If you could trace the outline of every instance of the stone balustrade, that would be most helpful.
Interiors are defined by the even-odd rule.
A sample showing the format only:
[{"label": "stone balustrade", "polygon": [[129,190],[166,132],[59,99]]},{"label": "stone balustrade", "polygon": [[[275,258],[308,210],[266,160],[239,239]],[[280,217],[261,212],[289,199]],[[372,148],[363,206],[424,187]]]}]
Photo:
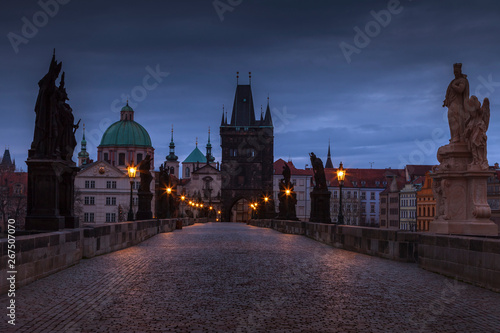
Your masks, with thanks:
[{"label": "stone balustrade", "polygon": [[366,227],[317,223],[296,221],[270,220],[251,220],[249,224],[258,227],[271,228],[284,233],[303,235],[338,248],[356,252],[404,262],[417,262],[421,268],[496,291],[500,293],[500,239],[496,237],[472,237],[411,232],[400,230],[390,230]]},{"label": "stone balustrade", "polygon": [[[89,258],[115,251],[135,245],[159,233],[168,232],[175,230],[178,219],[163,219],[161,220],[150,220],[100,224],[86,224],[81,228],[64,230],[53,232],[19,236],[15,237],[15,272],[16,288],[20,287],[76,264],[83,258]],[[0,294],[4,294],[9,290],[8,271],[12,271],[7,267],[8,261],[8,239],[0,239]],[[191,225],[195,222],[185,217],[182,221],[183,226]]]}]

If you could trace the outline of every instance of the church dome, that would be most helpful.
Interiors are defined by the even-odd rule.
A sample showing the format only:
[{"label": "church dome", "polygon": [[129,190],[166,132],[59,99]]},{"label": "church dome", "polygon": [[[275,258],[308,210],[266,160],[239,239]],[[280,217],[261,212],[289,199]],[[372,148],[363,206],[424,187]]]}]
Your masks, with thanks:
[{"label": "church dome", "polygon": [[109,126],[103,135],[99,146],[102,147],[118,146],[135,147],[152,147],[150,136],[143,126],[133,120],[134,110],[129,106],[127,101],[127,105],[122,108],[121,113],[121,119]]},{"label": "church dome", "polygon": [[120,120],[111,125],[105,132],[101,140],[100,147],[110,146],[147,147],[152,147],[151,139],[147,131],[138,123],[132,120]]}]

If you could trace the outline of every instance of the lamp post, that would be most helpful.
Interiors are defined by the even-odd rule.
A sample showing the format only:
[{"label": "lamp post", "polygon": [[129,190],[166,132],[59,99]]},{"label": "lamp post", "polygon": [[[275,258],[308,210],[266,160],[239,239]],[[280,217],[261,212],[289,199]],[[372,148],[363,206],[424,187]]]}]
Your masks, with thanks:
[{"label": "lamp post", "polygon": [[167,209],[167,213],[166,217],[169,218],[171,217],[170,210],[170,196],[172,192],[172,188],[170,187],[169,186],[166,190],[167,198],[167,203],[166,207]]},{"label": "lamp post", "polygon": [[132,198],[133,192],[133,185],[136,174],[137,169],[133,164],[133,160],[128,168],[128,174],[130,181],[131,186],[130,193],[130,205],[128,215],[128,221],[134,221],[134,215],[132,207],[133,205],[133,196]]},{"label": "lamp post", "polygon": [[339,183],[340,193],[339,199],[339,203],[338,224],[344,224],[344,219],[342,205],[342,188],[344,184],[345,176],[345,170],[343,169],[343,165],[341,161],[339,167],[337,170],[337,175]]},{"label": "lamp post", "polygon": [[184,210],[184,201],[186,200],[186,196],[184,195],[183,195],[180,197],[181,201],[180,205],[181,207],[180,206],[181,212],[181,218],[183,218],[184,213],[183,208]]}]

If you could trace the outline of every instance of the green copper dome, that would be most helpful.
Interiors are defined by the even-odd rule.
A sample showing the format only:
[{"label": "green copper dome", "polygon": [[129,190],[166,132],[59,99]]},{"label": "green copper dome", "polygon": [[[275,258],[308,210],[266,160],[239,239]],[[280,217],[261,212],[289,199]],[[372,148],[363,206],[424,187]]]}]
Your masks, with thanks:
[{"label": "green copper dome", "polygon": [[109,146],[149,147],[152,147],[151,139],[147,131],[138,123],[132,120],[121,120],[112,124],[104,133],[101,140],[100,147]]},{"label": "green copper dome", "polygon": [[126,106],[125,106],[120,110],[123,111],[134,111],[128,104],[128,100]]}]

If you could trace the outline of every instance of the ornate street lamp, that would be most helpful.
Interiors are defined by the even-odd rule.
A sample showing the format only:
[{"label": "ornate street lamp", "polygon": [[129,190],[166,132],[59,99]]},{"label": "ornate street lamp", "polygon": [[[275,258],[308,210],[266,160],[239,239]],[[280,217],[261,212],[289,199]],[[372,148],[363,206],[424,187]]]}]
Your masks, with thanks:
[{"label": "ornate street lamp", "polygon": [[168,218],[172,217],[170,215],[170,196],[172,192],[172,188],[171,187],[167,187],[166,189],[167,199],[167,203],[166,207],[167,209],[167,213],[166,217]]},{"label": "ornate street lamp", "polygon": [[131,161],[131,165],[128,168],[128,174],[130,181],[131,188],[130,191],[130,205],[128,215],[128,221],[134,221],[134,215],[132,207],[133,205],[133,196],[132,198],[133,192],[133,185],[135,178],[137,170],[137,168],[133,165],[133,161]]},{"label": "ornate street lamp", "polygon": [[344,219],[342,205],[342,188],[344,184],[345,176],[345,170],[343,169],[343,165],[341,161],[339,167],[337,170],[337,177],[339,182],[340,194],[339,199],[339,203],[338,224],[344,224]]},{"label": "ornate street lamp", "polygon": [[184,208],[183,206],[186,199],[186,196],[185,195],[181,195],[180,200],[181,198],[181,204],[180,202],[181,208],[181,218],[185,217],[183,216],[184,214]]}]

